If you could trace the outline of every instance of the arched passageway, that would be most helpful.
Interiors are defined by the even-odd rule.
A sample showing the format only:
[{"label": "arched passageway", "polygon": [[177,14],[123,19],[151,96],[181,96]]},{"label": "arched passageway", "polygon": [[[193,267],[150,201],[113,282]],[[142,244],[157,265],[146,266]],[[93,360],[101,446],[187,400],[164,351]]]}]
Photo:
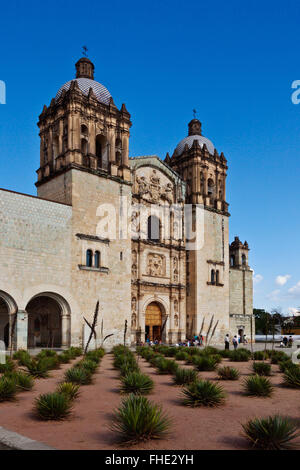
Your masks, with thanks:
[{"label": "arched passageway", "polygon": [[5,300],[1,297],[0,298],[0,341],[4,341],[6,348],[7,348],[9,344],[9,307]]},{"label": "arched passageway", "polygon": [[28,348],[42,347],[45,348],[55,348],[68,347],[70,344],[70,313],[68,304],[63,298],[55,294],[49,293],[44,293],[38,295],[31,299],[26,308],[28,315]]},{"label": "arched passageway", "polygon": [[151,340],[149,341],[161,340],[162,333],[163,317],[163,312],[161,307],[159,303],[155,302],[151,302],[146,308],[145,323],[145,336]]}]

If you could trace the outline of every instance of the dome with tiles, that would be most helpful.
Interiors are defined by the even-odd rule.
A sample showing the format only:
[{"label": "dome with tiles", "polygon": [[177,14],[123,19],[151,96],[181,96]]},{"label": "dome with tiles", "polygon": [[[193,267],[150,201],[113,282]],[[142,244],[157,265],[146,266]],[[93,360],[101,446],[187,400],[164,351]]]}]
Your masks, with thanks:
[{"label": "dome with tiles", "polygon": [[80,90],[83,94],[87,96],[89,92],[90,88],[92,88],[94,94],[100,103],[108,105],[110,101],[111,95],[105,86],[98,82],[94,80],[94,64],[86,57],[82,57],[76,64],[76,78],[65,83],[58,91],[56,95],[56,101],[60,97],[64,90],[68,91],[72,83],[72,82],[76,81]]},{"label": "dome with tiles", "polygon": [[184,150],[186,144],[190,150],[192,146],[194,141],[196,140],[201,148],[205,144],[209,153],[213,155],[215,150],[213,143],[207,138],[201,135],[201,122],[197,119],[193,119],[189,124],[189,135],[185,138],[180,141],[175,150],[176,155],[181,155]]}]

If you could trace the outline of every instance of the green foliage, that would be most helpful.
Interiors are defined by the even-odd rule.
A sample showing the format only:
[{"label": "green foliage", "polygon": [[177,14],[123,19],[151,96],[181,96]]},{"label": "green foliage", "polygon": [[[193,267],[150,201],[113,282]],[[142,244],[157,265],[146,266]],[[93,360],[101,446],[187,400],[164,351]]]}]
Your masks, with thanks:
[{"label": "green foliage", "polygon": [[246,378],[243,384],[245,394],[249,396],[266,397],[270,397],[273,393],[274,388],[270,381],[265,377],[257,375]]},{"label": "green foliage", "polygon": [[95,372],[98,366],[98,365],[94,360],[84,359],[74,366],[74,367],[78,367],[82,368],[86,370],[92,374]]},{"label": "green foliage", "polygon": [[253,362],[252,366],[253,368],[253,372],[258,375],[263,376],[270,376],[271,374],[271,365],[265,362]]},{"label": "green foliage", "polygon": [[5,373],[5,377],[12,379],[15,383],[18,391],[28,391],[32,389],[34,384],[34,380],[32,376],[26,373],[24,373],[20,371],[12,371],[14,372],[9,372]]},{"label": "green foliage", "polygon": [[245,437],[252,443],[255,448],[267,450],[286,450],[299,447],[300,446],[292,442],[299,434],[297,427],[290,419],[277,415],[273,416],[270,416],[266,418],[255,418],[242,425]]},{"label": "green foliage", "polygon": [[70,415],[72,407],[72,403],[70,399],[64,394],[54,392],[40,395],[35,402],[35,410],[38,416],[43,420],[61,420],[66,418]]},{"label": "green foliage", "polygon": [[0,378],[0,402],[6,401],[14,399],[17,392],[17,389],[16,382],[11,378],[4,376]]},{"label": "green foliage", "polygon": [[72,358],[70,354],[66,351],[62,353],[58,356],[58,358],[59,362],[63,364],[65,364],[69,363]]},{"label": "green foliage", "polygon": [[23,350],[20,350],[13,354],[13,359],[18,360],[19,365],[24,366],[25,366],[31,361],[31,357],[27,351]]},{"label": "green foliage", "polygon": [[289,360],[290,358],[291,357],[284,352],[282,351],[270,351],[269,355],[271,359],[271,363],[273,364],[277,364],[282,361]]},{"label": "green foliage", "polygon": [[197,380],[198,375],[196,371],[194,369],[178,368],[175,373],[173,380],[176,385],[183,385],[188,384]]},{"label": "green foliage", "polygon": [[219,355],[223,358],[230,358],[231,352],[229,349],[225,349],[223,350],[219,350]]},{"label": "green foliage", "polygon": [[69,382],[80,385],[86,385],[90,384],[92,380],[92,376],[90,372],[90,371],[87,370],[80,367],[72,367],[66,371],[64,375],[66,383],[67,382]]},{"label": "green foliage", "polygon": [[285,370],[284,375],[284,385],[285,385],[292,388],[300,388],[300,368],[299,366],[295,364],[296,367],[290,367]]},{"label": "green foliage", "polygon": [[54,351],[50,349],[44,349],[35,357],[39,358],[50,357],[57,357],[57,353]]},{"label": "green foliage", "polygon": [[57,391],[57,393],[65,395],[69,400],[73,400],[77,398],[79,395],[80,394],[79,390],[80,386],[76,384],[71,382],[64,382],[60,384],[59,384],[56,391]]},{"label": "green foliage", "polygon": [[30,359],[25,365],[30,375],[31,375],[36,378],[47,378],[49,375],[48,371],[49,369],[49,358],[43,358],[38,360],[36,359]]},{"label": "green foliage", "polygon": [[217,348],[210,346],[206,346],[204,349],[200,350],[203,353],[201,354],[208,355],[215,355],[220,354],[221,350]]},{"label": "green foliage", "polygon": [[6,362],[3,364],[0,363],[0,373],[4,373],[13,371],[15,369],[15,365],[14,362],[9,359],[6,359]]},{"label": "green foliage", "polygon": [[224,403],[225,397],[225,393],[223,387],[210,381],[204,380],[200,380],[191,383],[183,388],[182,392],[183,396],[182,400],[184,405],[194,407],[204,406],[209,407],[215,407],[220,405]]},{"label": "green foliage", "polygon": [[183,360],[185,361],[187,360],[189,356],[187,352],[180,350],[182,351],[177,351],[176,356],[175,354],[175,359],[179,361]]},{"label": "green foliage", "polygon": [[287,360],[281,361],[278,363],[280,371],[283,372],[284,372],[288,369],[298,368],[298,365],[293,363],[291,359],[289,359]]},{"label": "green foliage", "polygon": [[218,363],[218,359],[214,356],[208,356],[202,355],[204,356],[197,357],[193,362],[199,371],[214,371],[216,368]]},{"label": "green foliage", "polygon": [[229,357],[231,361],[236,362],[245,362],[249,361],[250,357],[248,353],[249,352],[242,349],[236,349],[238,350],[231,351]]},{"label": "green foliage", "polygon": [[113,421],[111,428],[124,443],[134,443],[151,439],[160,439],[168,436],[171,422],[167,415],[163,413],[162,408],[158,405],[151,402],[145,397],[140,395],[131,394],[128,398],[123,399],[120,407],[115,411]]},{"label": "green foliage", "polygon": [[133,371],[135,372],[130,372],[126,375],[121,378],[121,393],[131,393],[145,395],[150,393],[154,387],[154,383],[152,379],[147,375],[140,372]]},{"label": "green foliage", "polygon": [[263,351],[255,351],[253,354],[253,359],[256,360],[263,360],[267,359],[268,355],[268,354]]},{"label": "green foliage", "polygon": [[159,374],[174,374],[178,368],[179,367],[176,361],[168,359],[163,358],[159,361],[158,361],[156,366],[158,370]]},{"label": "green foliage", "polygon": [[238,380],[240,376],[240,372],[235,368],[227,366],[225,366],[218,369],[218,375],[220,379],[225,380]]}]

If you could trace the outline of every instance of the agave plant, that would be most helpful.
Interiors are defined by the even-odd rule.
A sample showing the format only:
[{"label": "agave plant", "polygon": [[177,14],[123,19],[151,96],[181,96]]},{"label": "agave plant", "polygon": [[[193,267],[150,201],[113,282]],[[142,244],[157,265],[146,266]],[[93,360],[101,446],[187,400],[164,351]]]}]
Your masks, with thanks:
[{"label": "agave plant", "polygon": [[0,402],[6,401],[14,399],[17,392],[17,388],[16,383],[12,378],[6,377],[1,377],[0,380]]},{"label": "agave plant", "polygon": [[294,388],[300,388],[300,368],[298,365],[294,365],[297,367],[290,367],[285,370],[284,375],[284,384],[289,387]]},{"label": "agave plant", "polygon": [[296,370],[299,366],[297,364],[293,363],[291,359],[286,360],[282,361],[281,361],[278,363],[280,371],[283,372],[284,372],[288,369],[292,369],[296,368]]},{"label": "agave plant", "polygon": [[32,389],[34,384],[34,380],[32,376],[26,373],[24,373],[20,371],[15,371],[11,372],[5,373],[5,377],[12,379],[15,383],[19,391],[28,391]]},{"label": "agave plant", "polygon": [[230,351],[230,353],[229,357],[231,361],[236,362],[245,362],[249,361],[251,352],[249,356],[249,351],[240,349],[241,350],[238,350]]},{"label": "agave plant", "polygon": [[145,395],[150,393],[154,387],[154,383],[152,379],[147,375],[140,372],[133,371],[135,372],[130,372],[126,375],[121,378],[121,393],[131,393]]},{"label": "agave plant", "polygon": [[65,372],[65,381],[68,382],[74,383],[80,385],[87,385],[91,383],[92,379],[91,373],[87,370],[80,367],[72,367]]},{"label": "agave plant", "polygon": [[125,443],[133,443],[153,439],[160,439],[165,437],[169,434],[169,430],[171,425],[171,421],[167,415],[162,410],[160,406],[149,401],[146,397],[139,395],[132,394],[127,398],[123,399],[120,407],[115,412],[111,428],[117,435],[119,439]]},{"label": "agave plant", "polygon": [[35,402],[35,410],[37,414],[41,419],[46,420],[61,420],[66,418],[70,415],[72,407],[72,403],[68,397],[64,394],[54,392],[40,395]]},{"label": "agave plant", "polygon": [[226,396],[224,390],[222,386],[214,383],[207,380],[199,380],[192,383],[183,388],[182,392],[183,396],[182,400],[184,405],[194,407],[204,406],[211,407],[215,407],[223,404]]},{"label": "agave plant", "polygon": [[256,374],[262,376],[270,376],[271,374],[271,365],[265,362],[255,362],[252,364],[253,372]]},{"label": "agave plant", "polygon": [[245,437],[252,443],[253,447],[266,450],[286,450],[298,447],[300,446],[292,442],[290,442],[300,435],[299,434],[297,426],[289,419],[276,414],[275,416],[270,416],[266,418],[255,418],[242,425]]},{"label": "agave plant", "polygon": [[60,394],[64,394],[69,400],[73,400],[79,396],[79,385],[75,384],[71,382],[64,382],[58,385],[56,392]]},{"label": "agave plant", "polygon": [[213,371],[216,369],[218,362],[218,358],[217,360],[214,356],[202,355],[204,356],[197,357],[193,362],[199,371]]},{"label": "agave plant", "polygon": [[196,371],[194,369],[178,368],[175,373],[173,380],[176,385],[183,385],[191,383],[197,380],[198,375]]},{"label": "agave plant", "polygon": [[245,379],[244,384],[243,382],[244,390],[245,394],[249,396],[268,397],[269,397],[273,394],[274,388],[270,381],[265,377],[257,375],[255,375]]},{"label": "agave plant", "polygon": [[38,360],[36,359],[31,359],[25,364],[29,374],[36,378],[47,378],[49,375],[48,371],[49,369],[49,362],[47,358],[43,358]]},{"label": "agave plant", "polygon": [[84,369],[88,371],[92,374],[95,372],[98,366],[98,365],[94,360],[86,359],[81,361],[74,367],[79,367]]},{"label": "agave plant", "polygon": [[13,371],[15,369],[15,365],[14,362],[9,359],[8,358],[4,364],[0,363],[0,373],[4,373]]},{"label": "agave plant", "polygon": [[240,372],[235,368],[228,366],[223,366],[225,367],[220,367],[218,370],[218,375],[220,379],[225,380],[238,380],[240,376]]},{"label": "agave plant", "polygon": [[162,360],[157,363],[157,367],[159,374],[174,374],[178,368],[179,367],[176,361],[168,359],[163,358]]},{"label": "agave plant", "polygon": [[263,351],[255,351],[253,354],[253,359],[256,360],[265,360],[267,358],[267,354]]},{"label": "agave plant", "polygon": [[69,363],[72,358],[70,354],[66,351],[64,352],[58,356],[58,359],[60,363],[65,364]]},{"label": "agave plant", "polygon": [[184,351],[177,351],[176,356],[175,354],[175,359],[179,361],[186,361],[188,357],[188,353]]}]

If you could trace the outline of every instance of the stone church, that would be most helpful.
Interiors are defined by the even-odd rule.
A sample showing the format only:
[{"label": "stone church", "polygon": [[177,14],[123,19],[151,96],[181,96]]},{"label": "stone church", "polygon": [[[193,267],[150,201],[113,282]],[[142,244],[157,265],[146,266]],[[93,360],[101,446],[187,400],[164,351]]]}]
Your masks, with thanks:
[{"label": "stone church", "polygon": [[97,299],[100,305],[95,340],[99,346],[109,334],[104,344],[108,348],[125,340],[128,345],[148,338],[174,344],[201,333],[206,336],[210,323],[215,330],[211,343],[222,343],[226,333],[250,336],[253,325],[252,304],[252,273],[248,261],[249,245],[236,237],[229,245],[229,216],[226,192],[227,161],[223,153],[219,154],[210,140],[203,136],[200,121],[195,118],[188,124],[188,136],[180,140],[171,157],[168,153],[164,161],[154,155],[129,158],[131,117],[124,104],[119,110],[108,90],[94,79],[94,65],[86,56],[76,62],[76,78],[67,82],[60,88],[48,107],[44,106],[38,122],[40,141],[40,165],[37,171],[37,197],[0,189],[0,340],[15,348],[60,347],[86,344]]}]

